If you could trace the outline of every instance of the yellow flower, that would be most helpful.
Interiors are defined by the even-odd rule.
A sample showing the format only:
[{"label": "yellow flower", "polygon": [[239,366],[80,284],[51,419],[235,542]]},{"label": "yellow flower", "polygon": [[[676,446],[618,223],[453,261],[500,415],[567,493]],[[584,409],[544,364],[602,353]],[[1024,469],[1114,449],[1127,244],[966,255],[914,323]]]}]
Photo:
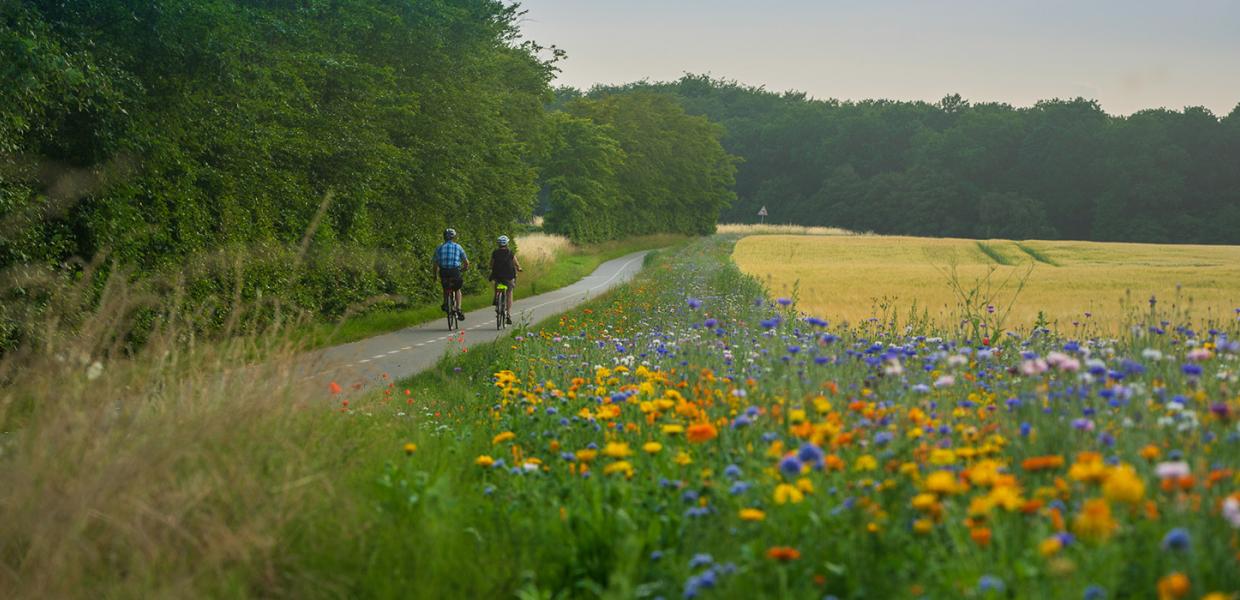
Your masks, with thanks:
[{"label": "yellow flower", "polygon": [[987,496],[978,496],[971,499],[968,509],[968,514],[971,516],[982,516],[987,514],[990,512],[994,505]]},{"label": "yellow flower", "polygon": [[972,484],[976,486],[990,486],[995,484],[999,477],[999,462],[987,459],[979,462],[969,469],[969,479]]},{"label": "yellow flower", "polygon": [[934,494],[928,493],[922,493],[917,495],[913,498],[911,503],[912,507],[923,512],[933,510],[937,504],[937,498]]},{"label": "yellow flower", "polygon": [[854,463],[854,471],[871,471],[877,469],[877,460],[872,455],[866,454],[858,458]]},{"label": "yellow flower", "polygon": [[1025,499],[1021,496],[1019,488],[1008,485],[994,487],[986,499],[993,505],[1001,507],[1007,511],[1015,511],[1023,505]]},{"label": "yellow flower", "polygon": [[681,450],[677,455],[675,459],[676,463],[683,466],[688,465],[693,463],[692,457],[687,453]]},{"label": "yellow flower", "polygon": [[631,455],[632,453],[628,443],[618,442],[608,442],[605,446],[602,452],[605,456],[612,458],[625,458]]},{"label": "yellow flower", "polygon": [[684,432],[684,427],[680,425],[672,424],[662,426],[662,433],[669,435],[674,435],[679,434]]},{"label": "yellow flower", "polygon": [[482,455],[477,457],[475,461],[476,465],[484,467],[491,467],[495,462],[493,458],[487,455]]},{"label": "yellow flower", "polygon": [[1110,537],[1119,526],[1112,516],[1109,504],[1105,499],[1096,498],[1085,501],[1079,514],[1075,518],[1073,522],[1073,531],[1083,539],[1104,540]]},{"label": "yellow flower", "polygon": [[796,482],[796,488],[806,494],[810,494],[814,493],[814,486],[811,480],[805,477],[801,477]]},{"label": "yellow flower", "polygon": [[955,452],[949,449],[934,449],[931,453],[929,460],[931,464],[940,466],[947,465],[954,463],[956,459],[956,455]]},{"label": "yellow flower", "polygon": [[764,520],[766,516],[764,512],[761,510],[753,508],[744,508],[739,511],[739,518],[744,521],[760,521]]},{"label": "yellow flower", "polygon": [[634,469],[630,463],[622,460],[613,463],[606,466],[603,471],[605,475],[619,473],[623,474],[627,477],[632,477]]},{"label": "yellow flower", "polygon": [[1128,465],[1123,465],[1111,469],[1103,484],[1103,494],[1110,501],[1131,504],[1135,504],[1141,501],[1144,495],[1145,487],[1143,482],[1132,466]]},{"label": "yellow flower", "polygon": [[492,444],[499,444],[513,439],[516,437],[514,433],[510,431],[505,431],[493,437]]},{"label": "yellow flower", "polygon": [[598,453],[596,450],[587,449],[583,449],[575,453],[577,460],[584,463],[588,463],[595,459]]},{"label": "yellow flower", "polygon": [[952,494],[961,491],[954,474],[947,471],[935,471],[926,478],[925,486],[928,491],[941,495]]},{"label": "yellow flower", "polygon": [[794,486],[784,483],[777,486],[774,492],[774,499],[777,504],[782,505],[790,502],[794,504],[802,502],[804,498],[803,493]]},{"label": "yellow flower", "polygon": [[1100,454],[1093,452],[1082,452],[1078,454],[1075,463],[1070,467],[1068,475],[1073,481],[1092,482],[1100,482],[1105,479],[1108,470]]},{"label": "yellow flower", "polygon": [[919,534],[926,534],[933,530],[933,523],[930,519],[921,518],[914,521],[913,526],[914,531]]},{"label": "yellow flower", "polygon": [[1039,544],[1039,551],[1043,556],[1048,557],[1053,556],[1061,550],[1063,545],[1061,539],[1056,536],[1052,536],[1045,539]]},{"label": "yellow flower", "polygon": [[654,441],[645,443],[642,447],[643,451],[650,454],[655,454],[660,452],[663,447],[660,443]]},{"label": "yellow flower", "polygon": [[410,442],[403,445],[404,452],[408,455],[413,454],[417,449],[416,444]]}]

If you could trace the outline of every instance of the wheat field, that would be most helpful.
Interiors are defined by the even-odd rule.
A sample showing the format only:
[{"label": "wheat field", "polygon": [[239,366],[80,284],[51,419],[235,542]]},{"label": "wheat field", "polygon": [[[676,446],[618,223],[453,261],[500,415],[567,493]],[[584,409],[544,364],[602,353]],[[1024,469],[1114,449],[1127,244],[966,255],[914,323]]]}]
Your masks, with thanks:
[{"label": "wheat field", "polygon": [[1001,313],[1011,307],[1005,325],[1017,328],[1033,326],[1041,312],[1048,323],[1062,328],[1091,326],[1114,333],[1130,317],[1148,311],[1150,298],[1156,298],[1159,310],[1172,308],[1187,321],[1206,323],[1235,319],[1240,305],[1240,246],[1171,245],[1061,241],[1030,241],[946,239],[887,236],[834,236],[762,235],[740,239],[732,257],[742,270],[760,279],[775,296],[796,296],[799,310],[837,321],[855,322],[892,311],[906,317],[911,309],[942,323],[960,318],[961,297],[948,283],[953,269],[963,290],[979,289]]}]

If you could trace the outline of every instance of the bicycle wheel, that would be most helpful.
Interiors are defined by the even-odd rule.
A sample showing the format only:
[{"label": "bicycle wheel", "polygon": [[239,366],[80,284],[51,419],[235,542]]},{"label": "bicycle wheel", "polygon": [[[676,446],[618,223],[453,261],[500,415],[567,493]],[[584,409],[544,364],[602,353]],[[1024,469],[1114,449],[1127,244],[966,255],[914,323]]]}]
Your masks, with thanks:
[{"label": "bicycle wheel", "polygon": [[458,324],[457,317],[457,309],[455,295],[453,294],[449,296],[448,307],[448,313],[447,317],[448,323],[448,328],[450,331],[456,329]]}]

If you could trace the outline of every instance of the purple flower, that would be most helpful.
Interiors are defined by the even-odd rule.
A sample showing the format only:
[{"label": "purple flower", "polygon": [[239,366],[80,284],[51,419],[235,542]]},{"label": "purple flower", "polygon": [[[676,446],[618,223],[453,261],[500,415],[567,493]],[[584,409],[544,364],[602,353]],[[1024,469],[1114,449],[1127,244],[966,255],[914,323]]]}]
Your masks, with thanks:
[{"label": "purple flower", "polygon": [[691,297],[687,299],[687,303],[690,308],[696,310],[702,306],[702,302],[695,298]]},{"label": "purple flower", "polygon": [[776,301],[779,305],[784,306],[788,306],[792,304],[792,300],[788,298],[778,298]]}]

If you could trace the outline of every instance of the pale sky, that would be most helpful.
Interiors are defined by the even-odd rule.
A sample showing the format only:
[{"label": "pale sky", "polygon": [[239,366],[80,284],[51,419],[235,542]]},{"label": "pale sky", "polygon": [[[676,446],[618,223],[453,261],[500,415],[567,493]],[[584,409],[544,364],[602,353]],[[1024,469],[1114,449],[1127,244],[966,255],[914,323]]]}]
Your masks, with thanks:
[{"label": "pale sky", "polygon": [[1129,114],[1142,108],[1204,106],[1223,117],[1240,102],[1240,0],[1076,0],[1007,1],[997,0],[873,0],[675,1],[526,0],[519,2],[527,12],[521,24],[525,36],[544,45],[556,45],[569,53],[556,83],[586,89],[596,83],[624,83],[642,79],[675,80],[686,72],[707,73],[776,91],[799,90],[818,98],[860,99],[877,98],[935,101],[952,92],[972,101],[1001,101],[1023,107],[1043,98],[1093,97],[1111,114]]}]

